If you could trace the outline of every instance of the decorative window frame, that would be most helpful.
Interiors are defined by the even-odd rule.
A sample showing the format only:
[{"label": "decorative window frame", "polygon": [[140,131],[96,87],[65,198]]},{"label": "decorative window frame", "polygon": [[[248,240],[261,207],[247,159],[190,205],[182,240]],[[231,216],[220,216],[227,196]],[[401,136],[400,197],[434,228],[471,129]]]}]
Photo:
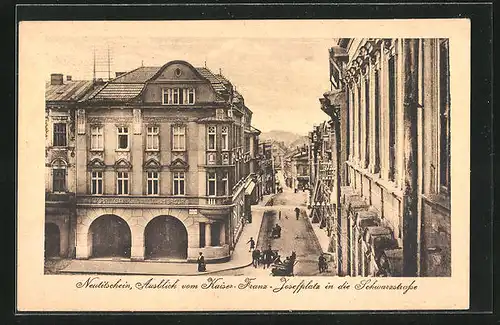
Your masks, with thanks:
[{"label": "decorative window frame", "polygon": [[[172,195],[175,196],[186,196],[186,183],[187,175],[186,171],[178,169],[179,170],[176,170],[172,171]],[[181,180],[183,181],[182,184],[183,184],[182,189],[183,194],[175,194],[176,185],[175,184],[176,180],[180,182]],[[181,178],[175,178],[176,174],[181,174],[184,176]]]},{"label": "decorative window frame", "polygon": [[[187,105],[191,106],[196,104],[196,88],[192,87],[167,87],[161,89],[161,105],[175,105],[177,106],[182,105]],[[191,92],[193,95],[193,100],[192,102],[188,99]],[[175,93],[177,96],[177,100],[175,103],[174,98]],[[181,99],[181,93],[182,95],[182,102]]]},{"label": "decorative window frame", "polygon": [[[58,116],[56,117],[52,117],[51,130],[51,144],[54,149],[63,149],[68,147],[69,143],[69,124],[68,117],[64,116]],[[55,124],[64,124],[65,126],[65,145],[55,145],[54,136],[55,138]]]},{"label": "decorative window frame", "polygon": [[[104,194],[104,169],[93,169],[89,171],[90,177],[89,187],[89,191],[90,195],[95,196],[100,196]],[[97,188],[96,193],[93,193],[93,183],[94,179],[96,180],[96,184],[97,186],[97,182],[100,178],[101,184],[101,193],[97,193],[98,191],[98,185]],[[93,177],[93,173],[101,173],[101,177]]]},{"label": "decorative window frame", "polygon": [[[174,152],[183,152],[187,151],[187,125],[182,123],[175,123],[171,125],[171,150]],[[175,148],[175,136],[178,135],[183,135],[183,148]],[[176,134],[175,132],[176,128],[180,128],[183,129],[183,134]]]},{"label": "decorative window frame", "polygon": [[[149,124],[147,125],[146,126],[146,130],[145,134],[146,138],[146,147],[145,151],[150,152],[156,152],[160,151],[161,141],[160,137],[161,131],[160,125],[156,124]],[[158,147],[155,149],[153,144],[153,148],[148,148],[150,136],[154,144],[154,137],[155,135],[158,139]],[[152,132],[149,131],[150,127],[152,129],[156,128],[157,132],[156,133]]]},{"label": "decorative window frame", "polygon": [[[129,125],[117,124],[116,127],[116,147],[115,151],[126,152],[130,151],[130,144],[131,130]],[[126,132],[127,138],[127,148],[119,148],[120,143],[119,139],[120,135],[126,134],[124,133],[120,133],[119,130],[125,128],[127,129],[127,134]]]},{"label": "decorative window frame", "polygon": [[[90,151],[93,152],[100,152],[104,151],[105,138],[104,137],[104,125],[102,124],[94,124],[90,125]],[[93,139],[95,135],[99,136],[100,135],[102,138],[102,147],[98,148],[93,148]],[[100,134],[94,134],[93,130],[96,128],[100,128],[101,130],[101,134]]]},{"label": "decorative window frame", "polygon": [[221,128],[221,150],[224,151],[230,151],[229,144],[229,126],[227,125],[222,125]]},{"label": "decorative window frame", "polygon": [[[217,126],[213,124],[206,126],[206,136],[207,134],[206,143],[206,150],[209,151],[217,151]],[[214,147],[212,148],[210,148],[210,136],[213,135],[214,139]],[[213,130],[215,131],[211,132],[211,128],[215,129]]]},{"label": "decorative window frame", "polygon": [[[60,158],[57,158],[52,161],[50,165],[51,169],[51,192],[54,193],[67,193],[68,191],[68,163],[64,160]],[[54,184],[54,170],[64,170],[64,191],[55,191]]]},{"label": "decorative window frame", "polygon": [[[121,169],[115,171],[116,183],[116,195],[122,196],[126,196],[130,195],[131,183],[131,174],[129,170]],[[127,180],[127,193],[119,193],[118,189],[119,189],[118,183],[119,185],[120,180],[125,181],[123,180]],[[127,178],[120,178],[119,175],[121,173],[125,173],[127,174]]]},{"label": "decorative window frame", "polygon": [[[146,187],[145,194],[148,196],[159,196],[161,191],[161,174],[159,170],[157,169],[148,169],[150,170],[145,170],[145,183]],[[153,186],[155,179],[157,183],[157,193],[149,193],[149,180],[150,182],[151,180]],[[151,172],[151,174],[155,174],[158,176],[155,178],[156,177],[151,177],[150,179],[149,175]],[[151,188],[154,189],[154,186]]]},{"label": "decorative window frame", "polygon": [[[214,197],[217,196],[217,175],[216,171],[207,171],[206,178],[207,184],[207,188],[206,195],[210,197]],[[209,185],[212,180],[214,184],[214,194],[209,194],[210,187]],[[210,178],[210,174],[214,174],[214,178]]]}]

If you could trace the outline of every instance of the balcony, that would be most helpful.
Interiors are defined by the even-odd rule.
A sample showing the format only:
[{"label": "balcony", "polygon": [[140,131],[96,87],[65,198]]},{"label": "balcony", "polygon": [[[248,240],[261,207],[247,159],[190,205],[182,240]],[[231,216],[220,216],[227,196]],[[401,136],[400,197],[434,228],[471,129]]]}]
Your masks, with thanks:
[{"label": "balcony", "polygon": [[230,205],[232,202],[232,197],[230,196],[210,196],[205,198],[205,204],[208,205]]},{"label": "balcony", "polygon": [[219,151],[215,151],[211,152],[207,152],[206,155],[206,166],[230,166],[231,164],[231,154],[229,151],[217,152]]},{"label": "balcony", "polygon": [[196,207],[209,205],[212,206],[216,206],[231,205],[231,196],[204,196],[200,197],[192,196],[130,196],[106,195],[100,196],[84,195],[86,196],[78,196],[76,200],[77,205],[81,206],[104,207],[132,207],[141,208],[164,207],[170,207],[174,206],[179,207]]},{"label": "balcony", "polygon": [[45,195],[45,201],[48,202],[65,202],[69,203],[69,202],[73,201],[74,197],[75,197],[74,193],[58,193],[46,192]]}]

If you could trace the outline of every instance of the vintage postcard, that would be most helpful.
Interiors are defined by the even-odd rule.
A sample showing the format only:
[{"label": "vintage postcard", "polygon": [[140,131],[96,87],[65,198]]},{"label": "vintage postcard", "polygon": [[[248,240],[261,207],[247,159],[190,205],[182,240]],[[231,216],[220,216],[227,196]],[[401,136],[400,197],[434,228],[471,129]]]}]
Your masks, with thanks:
[{"label": "vintage postcard", "polygon": [[467,309],[469,305],[469,202],[470,22],[465,19],[429,20],[107,21],[22,21],[19,26],[19,143],[19,180],[17,232],[17,307],[19,311],[139,311],[412,310]]}]

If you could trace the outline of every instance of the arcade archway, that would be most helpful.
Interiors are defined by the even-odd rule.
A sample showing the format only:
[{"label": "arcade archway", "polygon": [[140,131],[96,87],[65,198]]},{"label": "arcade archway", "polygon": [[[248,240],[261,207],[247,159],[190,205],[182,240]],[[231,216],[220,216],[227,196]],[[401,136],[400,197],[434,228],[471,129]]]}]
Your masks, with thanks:
[{"label": "arcade archway", "polygon": [[170,216],[158,216],[150,221],[146,226],[144,235],[145,241],[145,258],[148,259],[162,258],[179,259],[187,259],[188,236],[186,228],[181,221],[174,217]]},{"label": "arcade archway", "polygon": [[115,215],[103,215],[94,220],[90,226],[88,236],[89,236],[89,240],[92,244],[91,257],[122,257],[129,258],[131,253],[131,231],[126,221]]},{"label": "arcade archway", "polygon": [[58,226],[53,223],[49,222],[45,224],[45,257],[47,258],[60,257],[60,231]]}]

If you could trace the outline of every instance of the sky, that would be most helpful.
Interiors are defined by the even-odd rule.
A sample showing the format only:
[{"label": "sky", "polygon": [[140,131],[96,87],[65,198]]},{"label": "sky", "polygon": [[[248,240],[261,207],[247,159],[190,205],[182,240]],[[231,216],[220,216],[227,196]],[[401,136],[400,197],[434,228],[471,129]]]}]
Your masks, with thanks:
[{"label": "sky", "polygon": [[[215,73],[220,72],[233,83],[245,99],[245,103],[253,112],[252,124],[261,131],[282,130],[304,135],[312,129],[313,124],[318,124],[328,117],[320,110],[319,99],[325,91],[330,91],[328,57],[328,48],[334,45],[334,39],[323,35],[315,37],[314,33],[302,34],[287,33],[262,34],[257,27],[252,33],[252,26],[243,26],[241,33],[221,34],[217,27],[210,33],[180,33],[183,26],[172,23],[154,28],[145,28],[147,33],[136,33],[130,32],[134,25],[125,25],[121,29],[111,24],[97,23],[68,23],[41,31],[38,40],[44,44],[40,46],[40,54],[44,61],[43,70],[46,81],[51,73],[60,73],[71,76],[75,79],[91,79],[93,75],[93,50],[95,46],[98,59],[106,59],[108,46],[112,57],[111,72],[132,70],[140,66],[160,66],[172,60],[185,60],[197,68],[205,65]],[[179,33],[188,35],[179,37]],[[269,30],[266,25],[262,30]],[[138,22],[137,29],[142,26]]]}]

